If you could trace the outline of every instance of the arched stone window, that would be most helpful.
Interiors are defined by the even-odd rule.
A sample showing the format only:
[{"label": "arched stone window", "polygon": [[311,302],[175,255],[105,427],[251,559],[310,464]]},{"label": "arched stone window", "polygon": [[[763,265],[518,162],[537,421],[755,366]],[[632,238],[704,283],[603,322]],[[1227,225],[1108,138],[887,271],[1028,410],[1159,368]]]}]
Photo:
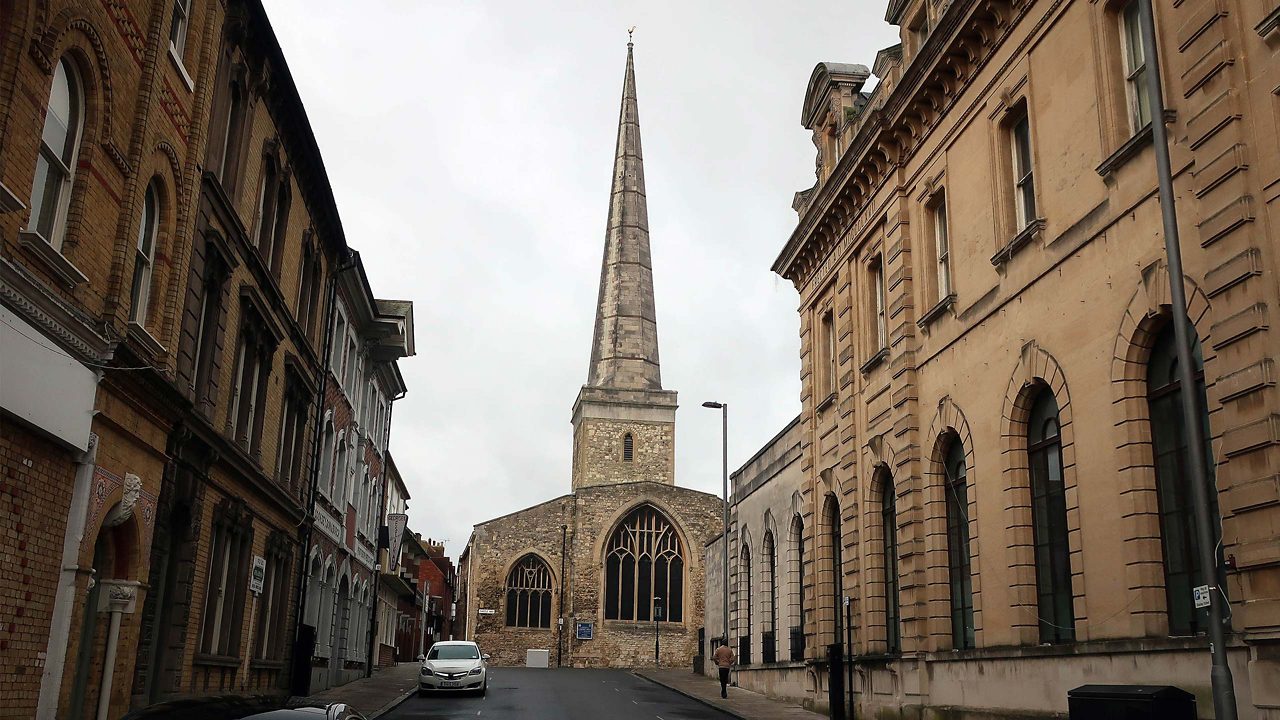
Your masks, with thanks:
[{"label": "arched stone window", "polygon": [[1027,443],[1031,486],[1039,633],[1041,643],[1060,643],[1074,641],[1075,634],[1066,502],[1058,405],[1051,391],[1042,388],[1032,406],[1029,417]]},{"label": "arched stone window", "polygon": [[[1190,635],[1205,632],[1209,621],[1207,608],[1196,609],[1193,605],[1193,588],[1201,583],[1202,569],[1192,496],[1190,465],[1187,436],[1181,416],[1181,383],[1179,378],[1175,336],[1171,324],[1161,332],[1153,347],[1147,368],[1147,394],[1159,510],[1169,629],[1170,635]],[[1201,352],[1198,341],[1193,343],[1193,357],[1197,410],[1203,430],[1205,460],[1212,518],[1219,518]],[[1212,532],[1215,540],[1220,539],[1220,526],[1215,522]],[[1225,578],[1219,578],[1218,587],[1225,587]]]},{"label": "arched stone window", "polygon": [[952,649],[974,648],[975,644],[974,612],[969,525],[969,503],[967,485],[967,466],[964,447],[959,437],[952,432],[943,440],[947,445],[944,458],[944,481],[952,638]]},{"label": "arched stone window", "polygon": [[625,433],[623,440],[623,462],[633,462],[633,457],[634,441],[631,433]]},{"label": "arched stone window", "polygon": [[823,593],[830,613],[832,625],[831,643],[839,643],[842,639],[842,612],[843,578],[842,543],[841,518],[839,502],[834,494],[828,494],[824,503],[823,518],[825,526],[826,562],[822,570],[827,579]]},{"label": "arched stone window", "polygon": [[71,61],[65,58],[60,60],[55,68],[45,115],[31,196],[31,213],[27,230],[36,233],[56,250],[61,251],[64,238],[71,191],[77,168],[77,158],[83,126],[83,95],[80,80]]},{"label": "arched stone window", "polygon": [[774,538],[771,530],[766,530],[762,543],[762,590],[764,591],[762,619],[761,662],[772,663],[777,661],[776,627],[777,621],[777,584],[776,580],[777,562]]},{"label": "arched stone window", "polygon": [[881,546],[884,580],[884,632],[886,653],[893,654],[901,652],[901,638],[898,566],[898,551],[896,534],[897,524],[893,478],[887,470],[881,470],[879,474],[880,504],[880,517],[882,536]]},{"label": "arched stone window", "polygon": [[744,543],[740,548],[739,563],[738,592],[737,599],[739,607],[738,615],[742,625],[740,629],[738,654],[737,661],[740,665],[749,665],[753,662],[751,657],[752,621],[752,593],[751,570],[751,552],[748,544]]},{"label": "arched stone window", "polygon": [[552,615],[552,578],[550,569],[544,561],[532,554],[527,554],[509,572],[506,583],[506,625],[510,627],[537,628],[550,628]]},{"label": "arched stone window", "polygon": [[614,531],[605,547],[605,618],[609,620],[647,621],[653,620],[651,611],[655,606],[662,609],[660,621],[683,622],[684,564],[681,543],[673,525],[659,510],[648,504],[640,506],[627,515]]},{"label": "arched stone window", "polygon": [[803,598],[803,574],[804,530],[802,516],[797,511],[792,518],[789,543],[788,576],[789,592],[791,596],[790,633],[790,660],[799,661],[804,659],[805,643],[803,628],[804,609]]}]

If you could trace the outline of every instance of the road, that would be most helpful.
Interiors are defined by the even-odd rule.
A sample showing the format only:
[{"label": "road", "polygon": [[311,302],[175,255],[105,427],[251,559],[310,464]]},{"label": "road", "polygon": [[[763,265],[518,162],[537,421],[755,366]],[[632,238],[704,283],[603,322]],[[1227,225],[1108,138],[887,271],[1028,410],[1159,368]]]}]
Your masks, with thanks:
[{"label": "road", "polygon": [[491,668],[486,697],[432,695],[427,697],[413,696],[379,720],[440,720],[458,718],[545,720],[682,720],[723,720],[729,716],[623,670]]}]

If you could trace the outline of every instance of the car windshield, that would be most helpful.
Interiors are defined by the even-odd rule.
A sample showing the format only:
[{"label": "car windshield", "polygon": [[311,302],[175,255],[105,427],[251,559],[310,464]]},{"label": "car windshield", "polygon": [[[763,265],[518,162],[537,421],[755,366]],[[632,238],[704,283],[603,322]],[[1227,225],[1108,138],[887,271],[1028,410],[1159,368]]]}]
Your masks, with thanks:
[{"label": "car windshield", "polygon": [[448,645],[442,646],[439,645],[432,647],[428,655],[428,660],[452,660],[477,659],[480,657],[477,647],[473,645]]}]

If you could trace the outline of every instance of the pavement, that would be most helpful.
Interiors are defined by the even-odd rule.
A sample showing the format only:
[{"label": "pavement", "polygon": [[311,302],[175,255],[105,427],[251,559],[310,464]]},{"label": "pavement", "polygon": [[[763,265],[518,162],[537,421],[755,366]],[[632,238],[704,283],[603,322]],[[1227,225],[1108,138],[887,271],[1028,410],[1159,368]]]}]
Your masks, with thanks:
[{"label": "pavement", "polygon": [[374,672],[372,676],[322,691],[308,697],[308,701],[340,702],[350,705],[371,720],[386,714],[417,690],[420,664],[416,662],[406,662]]},{"label": "pavement", "polygon": [[492,667],[489,672],[487,693],[484,697],[446,694],[409,698],[384,715],[381,720],[443,720],[453,718],[548,720],[722,720],[733,717],[685,695],[641,678],[627,670],[585,669],[545,669]]},{"label": "pavement", "polygon": [[636,675],[742,720],[816,720],[827,716],[811,712],[795,704],[782,702],[739,687],[728,687],[728,699],[721,699],[718,679],[696,674],[688,670],[674,669],[640,669],[633,671]]}]

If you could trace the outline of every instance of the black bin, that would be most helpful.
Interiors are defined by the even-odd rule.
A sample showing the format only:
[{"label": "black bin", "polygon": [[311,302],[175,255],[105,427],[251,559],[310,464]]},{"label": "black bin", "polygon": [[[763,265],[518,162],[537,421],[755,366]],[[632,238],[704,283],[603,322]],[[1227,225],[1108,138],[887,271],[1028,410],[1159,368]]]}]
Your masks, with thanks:
[{"label": "black bin", "polygon": [[1084,685],[1068,691],[1069,719],[1077,720],[1196,720],[1196,704],[1194,695],[1179,688],[1170,686],[1126,685]]}]

